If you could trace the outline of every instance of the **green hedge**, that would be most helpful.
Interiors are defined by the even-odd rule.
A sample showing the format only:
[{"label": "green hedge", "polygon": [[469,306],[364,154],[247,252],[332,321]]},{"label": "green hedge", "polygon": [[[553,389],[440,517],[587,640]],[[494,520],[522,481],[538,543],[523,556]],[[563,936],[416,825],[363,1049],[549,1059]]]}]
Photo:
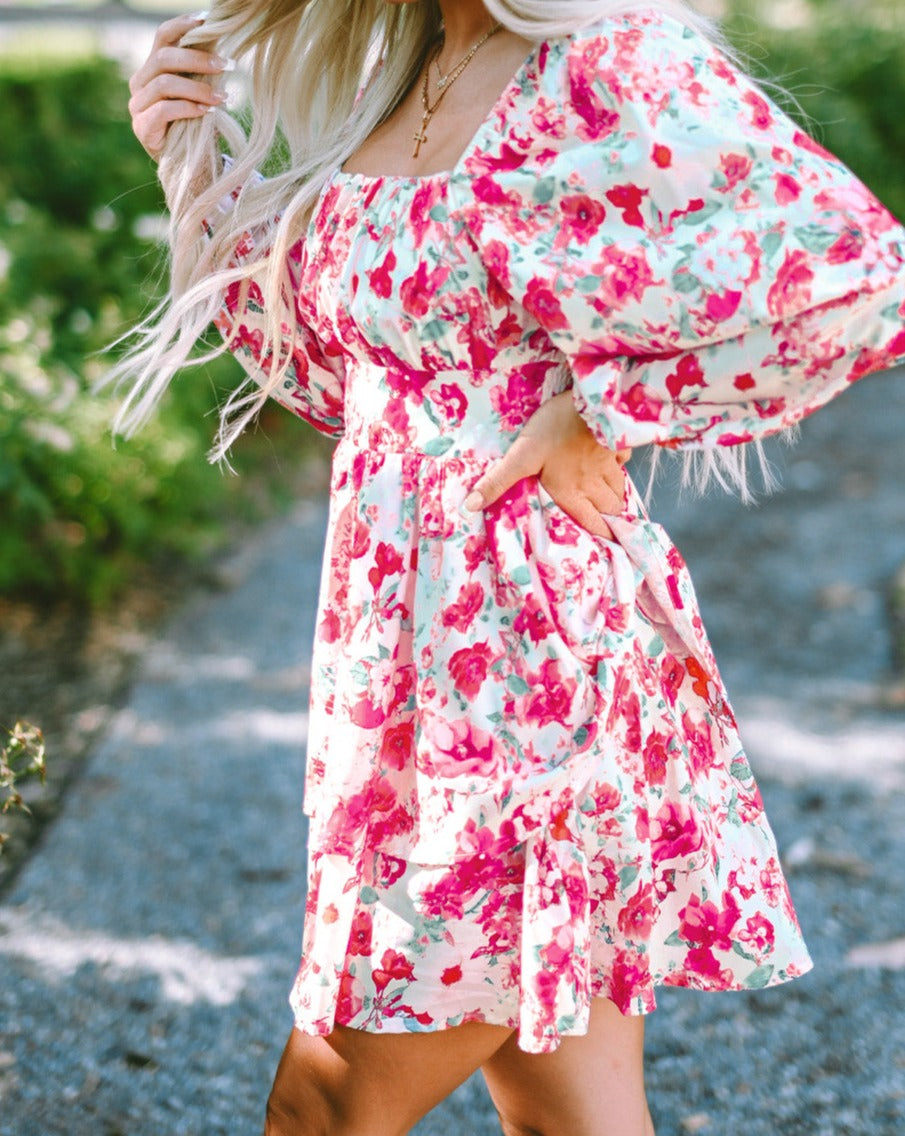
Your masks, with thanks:
[{"label": "green hedge", "polygon": [[[249,477],[233,478],[204,460],[215,428],[215,408],[240,374],[231,358],[181,376],[157,419],[134,440],[111,445],[112,398],[92,395],[90,386],[107,364],[102,349],[149,308],[160,281],[161,254],[148,232],[164,210],[153,167],[132,136],[126,109],[128,90],[114,63],[95,60],[67,65],[0,63],[0,518],[0,593],[104,602],[142,563],[203,554],[222,534],[237,509],[249,510]],[[280,493],[280,476],[271,466],[272,443],[257,435],[241,441],[236,459],[239,470],[263,472],[271,500]],[[281,413],[272,419],[283,459],[290,459],[311,433]],[[253,481],[260,501],[260,476]]]}]

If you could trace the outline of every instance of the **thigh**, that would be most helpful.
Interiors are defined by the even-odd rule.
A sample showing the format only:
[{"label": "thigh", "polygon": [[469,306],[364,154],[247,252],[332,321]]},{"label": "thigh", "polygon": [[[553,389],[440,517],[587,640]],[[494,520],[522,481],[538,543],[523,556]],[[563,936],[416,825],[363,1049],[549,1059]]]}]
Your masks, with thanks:
[{"label": "thigh", "polygon": [[450,1029],[420,1034],[377,1034],[338,1026],[328,1037],[314,1037],[293,1029],[280,1062],[268,1105],[268,1136],[402,1136],[430,1110],[487,1061],[513,1032],[507,1028],[468,1022]]},{"label": "thigh", "polygon": [[595,998],[591,1011],[589,1029],[586,1036],[564,1038],[557,1051],[547,1054],[528,1054],[518,1049],[514,1034],[485,1062],[482,1071],[507,1136],[654,1136],[644,1091],[643,1062],[644,1018],[623,1016],[610,1001]]}]

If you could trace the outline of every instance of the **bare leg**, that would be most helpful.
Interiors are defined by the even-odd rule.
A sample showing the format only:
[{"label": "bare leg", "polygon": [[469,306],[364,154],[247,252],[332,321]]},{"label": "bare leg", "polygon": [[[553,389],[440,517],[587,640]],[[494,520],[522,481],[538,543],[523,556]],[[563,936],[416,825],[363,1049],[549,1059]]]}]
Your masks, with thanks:
[{"label": "bare leg", "polygon": [[482,1070],[506,1136],[655,1136],[646,1101],[643,1076],[643,1017],[624,1017],[610,1001],[596,998],[592,1006],[588,1035],[565,1038],[554,1054],[530,1055],[518,1049],[514,1034],[484,1065]]},{"label": "bare leg", "polygon": [[328,1037],[311,1037],[294,1029],[286,1045],[268,1102],[265,1136],[402,1136],[430,1110],[487,1061],[513,1032],[502,1027],[470,1023],[445,1030],[421,1034],[374,1034],[338,1026]]}]

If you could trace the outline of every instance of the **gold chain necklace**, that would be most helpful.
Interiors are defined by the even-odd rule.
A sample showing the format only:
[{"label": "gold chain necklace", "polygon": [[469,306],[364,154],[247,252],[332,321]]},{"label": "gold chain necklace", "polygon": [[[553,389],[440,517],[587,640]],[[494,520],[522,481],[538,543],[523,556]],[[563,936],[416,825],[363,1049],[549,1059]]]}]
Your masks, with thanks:
[{"label": "gold chain necklace", "polygon": [[418,158],[421,146],[427,142],[427,128],[447,92],[468,66],[479,49],[502,28],[501,23],[495,23],[472,47],[450,71],[447,75],[441,77],[437,84],[439,94],[435,102],[431,106],[429,89],[430,81],[430,68],[433,63],[437,63],[439,73],[439,56],[443,45],[441,41],[426,63],[422,87],[421,98],[423,111],[421,127],[414,137],[415,146],[412,154],[413,158]]}]

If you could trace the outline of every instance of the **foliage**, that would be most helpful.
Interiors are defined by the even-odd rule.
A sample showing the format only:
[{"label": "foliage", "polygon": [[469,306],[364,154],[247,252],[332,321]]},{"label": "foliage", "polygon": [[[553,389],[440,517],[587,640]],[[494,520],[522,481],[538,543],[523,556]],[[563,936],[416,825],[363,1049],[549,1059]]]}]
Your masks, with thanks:
[{"label": "foliage", "polygon": [[[154,241],[164,207],[152,166],[132,136],[126,111],[127,89],[114,63],[96,59],[60,64],[7,64],[0,66],[0,513],[5,518],[0,550],[0,592],[43,598],[69,598],[92,603],[105,601],[142,563],[202,554],[222,534],[224,523],[247,499],[250,478],[230,478],[204,460],[214,428],[213,412],[239,371],[231,358],[183,375],[158,417],[136,440],[111,445],[112,400],[93,395],[90,387],[105,368],[104,347],[145,312],[158,289],[161,249]],[[235,463],[241,471],[265,470],[271,459],[268,446],[253,438],[241,447]],[[295,450],[304,431],[289,432]]]},{"label": "foliage", "polygon": [[[17,787],[27,779],[38,777],[43,785],[45,778],[45,751],[43,737],[39,729],[26,723],[18,722],[7,734],[7,741],[0,745],[0,815],[5,815],[11,810],[29,811]],[[0,854],[7,839],[6,834],[0,829]]]}]

